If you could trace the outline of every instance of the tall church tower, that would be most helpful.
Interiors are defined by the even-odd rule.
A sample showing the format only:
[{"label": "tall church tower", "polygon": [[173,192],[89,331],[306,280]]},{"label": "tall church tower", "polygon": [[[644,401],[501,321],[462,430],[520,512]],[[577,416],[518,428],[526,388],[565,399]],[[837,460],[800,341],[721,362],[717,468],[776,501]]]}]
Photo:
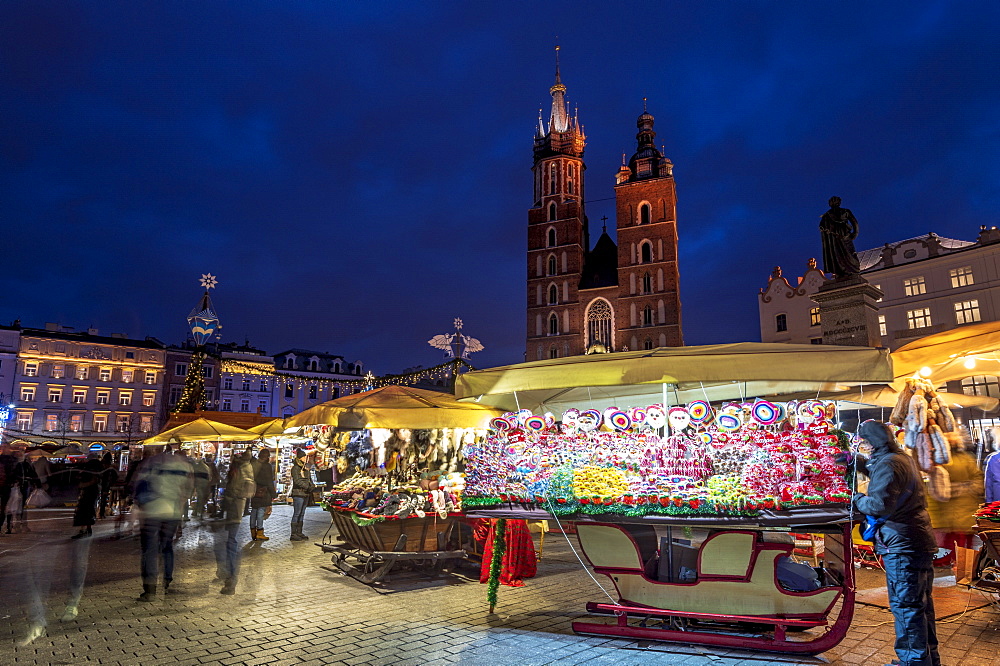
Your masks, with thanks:
[{"label": "tall church tower", "polygon": [[627,346],[630,350],[683,345],[680,311],[676,216],[676,192],[671,163],[655,146],[654,117],[645,110],[637,119],[637,149],[630,159],[619,168],[615,188],[618,250],[618,268],[617,339],[616,350]]},{"label": "tall church tower", "polygon": [[578,291],[589,241],[584,205],[584,161],[585,135],[576,115],[570,115],[559,68],[559,47],[556,47],[555,83],[550,89],[552,104],[547,126],[540,111],[534,143],[534,204],[528,212],[527,297],[527,333],[526,360],[583,354]]}]

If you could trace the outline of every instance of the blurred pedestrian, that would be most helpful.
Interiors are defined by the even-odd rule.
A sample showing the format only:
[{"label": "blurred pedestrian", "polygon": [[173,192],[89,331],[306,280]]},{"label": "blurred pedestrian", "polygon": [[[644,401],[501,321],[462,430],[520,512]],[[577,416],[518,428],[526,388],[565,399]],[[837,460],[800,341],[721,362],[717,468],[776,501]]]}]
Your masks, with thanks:
[{"label": "blurred pedestrian", "polygon": [[102,519],[106,517],[106,512],[110,497],[111,489],[117,480],[118,475],[113,463],[113,455],[109,452],[104,454],[101,461],[100,486],[99,512],[98,517]]},{"label": "blurred pedestrian", "polygon": [[270,514],[272,502],[276,494],[273,468],[270,463],[270,451],[266,448],[262,448],[253,462],[254,476],[257,488],[255,494],[250,500],[251,510],[250,526],[252,539],[256,541],[265,541],[269,540],[264,531],[264,522]]},{"label": "blurred pedestrian", "polygon": [[194,482],[194,507],[193,514],[196,519],[201,520],[204,516],[210,487],[211,477],[211,470],[204,460],[202,454],[198,453],[191,460]]},{"label": "blurred pedestrian", "polygon": [[30,532],[27,520],[27,503],[34,490],[42,486],[30,461],[22,453],[17,456],[19,460],[14,470],[14,483],[20,493],[20,507],[16,513],[8,513],[8,534],[11,530],[11,519],[14,519],[14,530],[18,532]]},{"label": "blurred pedestrian", "polygon": [[237,535],[248,500],[254,496],[257,487],[254,476],[254,470],[250,462],[249,450],[245,454],[234,455],[229,466],[222,501],[222,520],[215,534],[215,551],[217,567],[217,577],[224,585],[219,593],[227,595],[234,595],[239,572],[241,549],[237,540]]},{"label": "blurred pedestrian", "polygon": [[959,433],[946,433],[951,449],[951,462],[941,466],[947,473],[950,481],[950,497],[938,499],[928,496],[928,510],[938,546],[951,551],[945,556],[934,561],[935,566],[950,566],[955,562],[955,547],[972,548],[975,520],[974,514],[984,500],[984,478],[974,456],[967,450],[967,443]]},{"label": "blurred pedestrian", "polygon": [[853,500],[855,511],[882,521],[875,534],[874,549],[881,556],[886,576],[890,608],[895,620],[895,649],[899,664],[906,666],[940,666],[932,592],[934,573],[931,560],[937,549],[928,514],[923,480],[915,461],[901,450],[888,426],[873,420],[867,420],[859,426],[858,435],[872,446],[872,457],[857,456],[857,471],[869,477],[867,494],[855,493]]},{"label": "blurred pedestrian", "polygon": [[[2,531],[2,522],[5,521],[8,514],[8,505],[12,491],[15,485],[14,471],[18,461],[12,454],[10,448],[5,445],[0,448],[0,531]],[[10,528],[8,523],[7,533],[10,534]]]},{"label": "blurred pedestrian", "polygon": [[138,470],[134,494],[134,500],[140,511],[141,520],[140,535],[143,593],[139,596],[138,601],[149,602],[155,599],[159,574],[159,563],[162,558],[163,570],[164,592],[169,594],[173,577],[174,563],[173,542],[181,522],[183,504],[191,495],[193,484],[193,472],[185,456],[171,455],[168,448],[161,454],[153,457]]},{"label": "blurred pedestrian", "polygon": [[190,518],[190,504],[194,489],[194,469],[192,463],[192,459],[188,454],[187,450],[180,446],[174,453],[175,456],[183,460],[188,465],[191,470],[192,475],[191,478],[192,481],[191,490],[183,500],[181,507],[182,509],[182,521],[188,521]]},{"label": "blurred pedestrian", "polygon": [[96,522],[97,508],[100,492],[100,476],[103,468],[99,460],[91,457],[79,470],[78,499],[73,519],[73,526],[82,528],[79,532],[71,538],[76,539],[92,536],[92,526]]},{"label": "blurred pedestrian", "polygon": [[291,495],[293,502],[293,512],[291,520],[291,532],[290,539],[294,541],[308,540],[307,536],[303,534],[303,528],[304,514],[308,499],[314,491],[314,485],[309,474],[309,457],[303,449],[295,449],[293,464],[291,471]]}]

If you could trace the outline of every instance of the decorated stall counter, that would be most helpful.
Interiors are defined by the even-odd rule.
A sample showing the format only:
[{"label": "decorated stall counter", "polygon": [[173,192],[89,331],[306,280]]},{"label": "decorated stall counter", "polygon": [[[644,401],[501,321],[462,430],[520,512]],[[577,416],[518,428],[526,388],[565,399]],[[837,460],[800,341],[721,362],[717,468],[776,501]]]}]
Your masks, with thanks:
[{"label": "decorated stall counter", "polygon": [[626,516],[749,516],[764,510],[783,510],[818,506],[845,507],[851,499],[840,454],[847,448],[848,436],[834,427],[836,411],[834,403],[815,400],[781,403],[758,400],[752,402],[724,403],[716,410],[706,401],[694,401],[684,406],[665,407],[660,404],[626,410],[567,410],[558,422],[553,414],[536,415],[525,409],[492,419],[489,436],[482,443],[467,447],[466,507],[486,509],[503,504],[541,509],[557,515],[582,514],[616,514]]}]

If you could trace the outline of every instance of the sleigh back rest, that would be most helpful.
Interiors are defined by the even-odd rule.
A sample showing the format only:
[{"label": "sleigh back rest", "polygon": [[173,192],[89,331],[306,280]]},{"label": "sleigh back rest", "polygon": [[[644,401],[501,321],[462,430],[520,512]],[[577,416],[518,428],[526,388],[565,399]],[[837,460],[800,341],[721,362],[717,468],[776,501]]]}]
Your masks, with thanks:
[{"label": "sleigh back rest", "polygon": [[[655,532],[649,527],[600,524],[592,524],[580,522],[577,526],[577,532],[584,554],[593,566],[598,568],[631,569],[643,570],[644,562],[641,544],[650,543],[655,553]],[[639,528],[639,533],[633,535],[630,528]],[[648,530],[649,534],[644,533]]]},{"label": "sleigh back rest", "polygon": [[699,579],[706,577],[748,578],[755,553],[756,533],[748,531],[723,531],[712,535],[705,540],[701,547],[699,555],[698,574]]}]

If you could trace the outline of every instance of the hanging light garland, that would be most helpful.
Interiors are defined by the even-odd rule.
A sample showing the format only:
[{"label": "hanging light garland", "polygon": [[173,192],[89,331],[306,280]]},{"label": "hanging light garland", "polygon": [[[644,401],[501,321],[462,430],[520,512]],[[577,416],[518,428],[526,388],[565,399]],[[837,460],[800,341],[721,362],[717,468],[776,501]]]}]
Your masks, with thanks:
[{"label": "hanging light garland", "polygon": [[220,359],[222,372],[237,375],[242,379],[259,378],[264,375],[275,381],[283,381],[297,386],[301,389],[306,385],[317,385],[323,387],[335,387],[343,389],[356,389],[369,390],[390,385],[411,385],[427,380],[437,380],[448,379],[458,374],[461,369],[474,370],[473,366],[467,361],[461,358],[453,359],[436,366],[408,373],[383,375],[377,377],[370,374],[355,380],[328,379],[312,377],[305,377],[268,368],[258,363],[253,364],[233,359]]}]

